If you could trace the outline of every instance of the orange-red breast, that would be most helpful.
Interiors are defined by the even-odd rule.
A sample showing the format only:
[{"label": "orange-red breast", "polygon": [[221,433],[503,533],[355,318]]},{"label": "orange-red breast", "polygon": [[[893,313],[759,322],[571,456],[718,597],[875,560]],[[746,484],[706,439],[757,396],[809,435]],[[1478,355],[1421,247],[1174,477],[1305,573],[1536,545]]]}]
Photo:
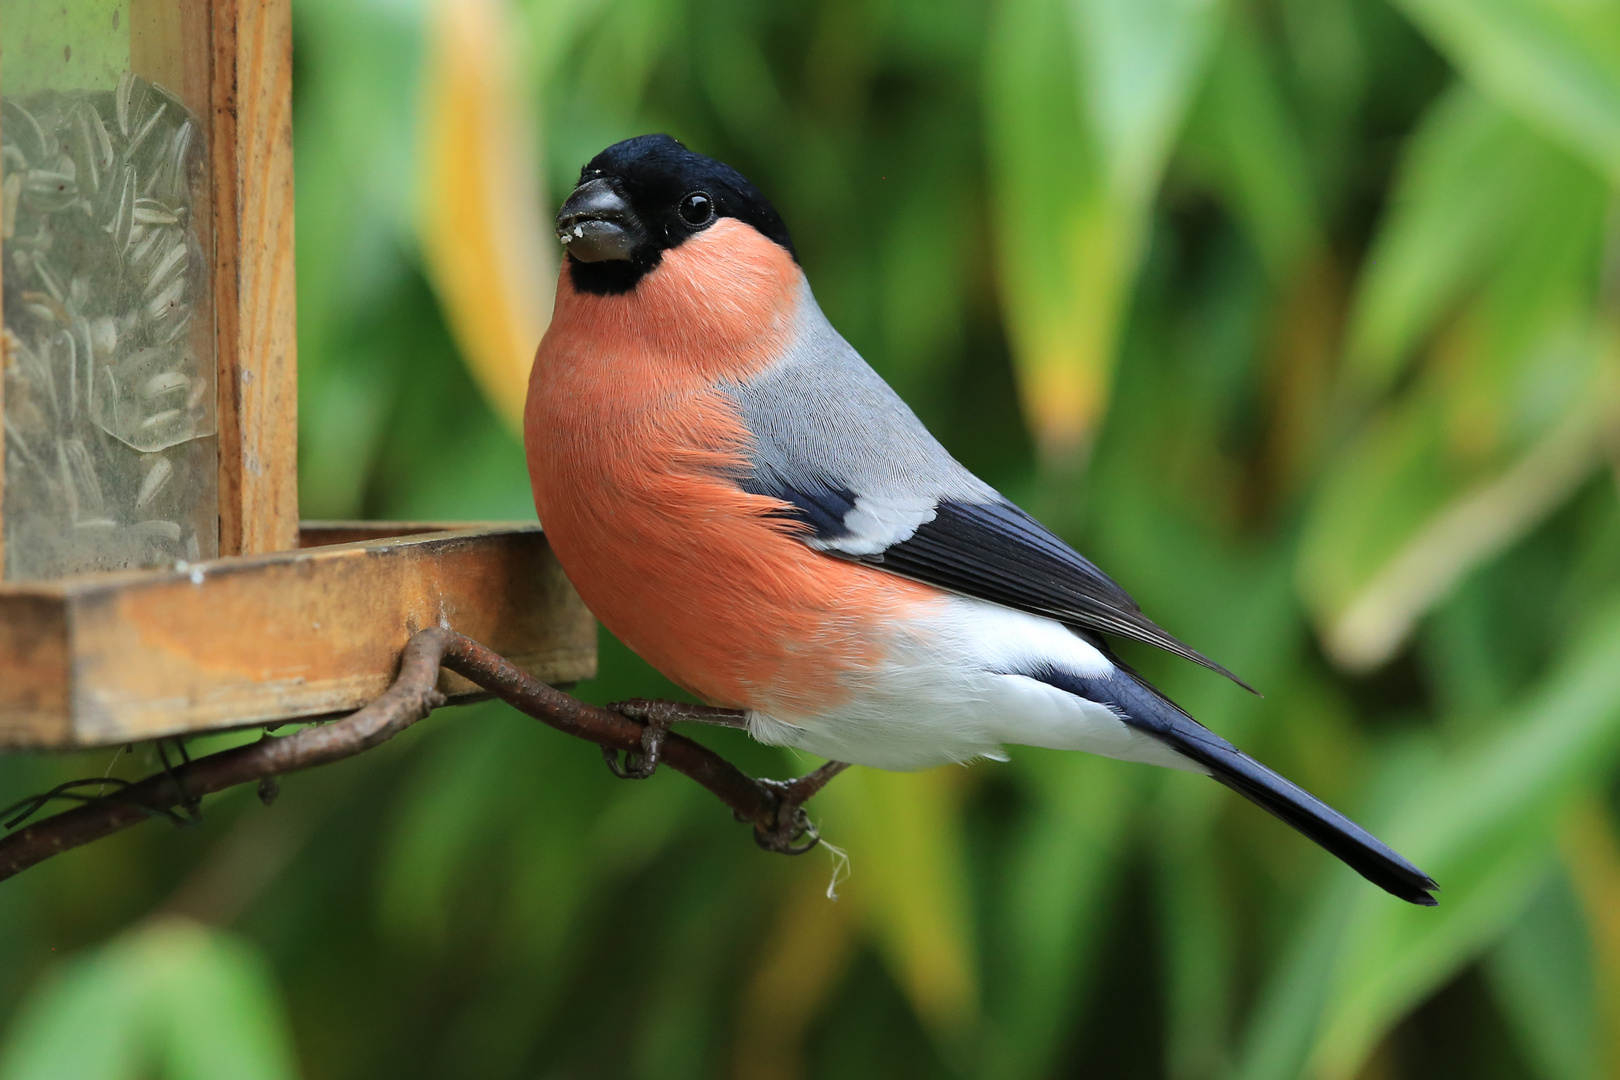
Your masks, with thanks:
[{"label": "orange-red breast", "polygon": [[588,163],[556,222],[567,251],[551,325],[538,350],[527,402],[526,443],[538,512],[557,557],[588,606],[613,633],[670,678],[712,704],[746,710],[753,737],[843,761],[901,770],[1003,755],[1004,743],[1067,749],[1205,773],[1285,820],[1390,893],[1430,905],[1434,881],[1360,827],[1204,728],[1114,658],[1103,635],[1142,640],[1224,672],[1153,624],[1113,580],[949,456],[898,397],[829,324],[811,293],[782,220],[754,186],[734,170],[659,134],[613,145]]}]

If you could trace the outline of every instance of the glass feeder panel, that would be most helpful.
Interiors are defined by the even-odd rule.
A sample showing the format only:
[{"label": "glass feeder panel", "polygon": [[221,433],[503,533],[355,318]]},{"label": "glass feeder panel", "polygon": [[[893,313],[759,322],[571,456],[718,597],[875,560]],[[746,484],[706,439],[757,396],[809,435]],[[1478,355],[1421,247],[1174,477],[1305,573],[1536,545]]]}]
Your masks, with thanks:
[{"label": "glass feeder panel", "polygon": [[218,553],[215,325],[208,274],[212,258],[212,188],[204,135],[210,92],[207,0],[0,0],[0,283],[3,287],[4,541],[5,577],[16,580],[198,560]]}]

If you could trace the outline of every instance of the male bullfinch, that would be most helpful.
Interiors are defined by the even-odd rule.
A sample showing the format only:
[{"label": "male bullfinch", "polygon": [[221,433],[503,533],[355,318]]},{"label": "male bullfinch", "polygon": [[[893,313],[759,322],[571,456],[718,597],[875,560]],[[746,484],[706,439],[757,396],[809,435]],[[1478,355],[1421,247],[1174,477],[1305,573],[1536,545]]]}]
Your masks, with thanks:
[{"label": "male bullfinch", "polygon": [[533,367],[526,412],[526,447],[538,512],[556,556],[585,602],[611,632],[671,679],[711,704],[745,711],[752,737],[840,761],[906,771],[982,757],[1004,759],[1004,743],[1076,750],[1207,774],[1284,820],[1396,897],[1429,906],[1436,882],[1362,828],[1206,729],[1113,657],[1104,635],[1141,640],[1229,675],[1154,624],[1111,578],[951,457],[896,394],[834,329],[818,307],[780,216],[746,178],[663,134],[616,143],[589,162],[556,221],[566,252],[551,322]]}]

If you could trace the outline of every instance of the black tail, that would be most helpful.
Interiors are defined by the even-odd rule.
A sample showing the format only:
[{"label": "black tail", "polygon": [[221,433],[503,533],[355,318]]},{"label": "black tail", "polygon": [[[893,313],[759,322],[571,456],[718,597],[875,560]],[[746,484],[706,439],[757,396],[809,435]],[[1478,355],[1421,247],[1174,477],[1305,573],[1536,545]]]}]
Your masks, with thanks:
[{"label": "black tail", "polygon": [[1158,739],[1209,770],[1212,777],[1295,828],[1372,882],[1395,896],[1415,904],[1434,907],[1436,882],[1363,828],[1296,785],[1245,754],[1197,722],[1149,684],[1124,667],[1106,678],[1082,678],[1057,670],[1035,676],[1072,693],[1111,706],[1127,724]]}]

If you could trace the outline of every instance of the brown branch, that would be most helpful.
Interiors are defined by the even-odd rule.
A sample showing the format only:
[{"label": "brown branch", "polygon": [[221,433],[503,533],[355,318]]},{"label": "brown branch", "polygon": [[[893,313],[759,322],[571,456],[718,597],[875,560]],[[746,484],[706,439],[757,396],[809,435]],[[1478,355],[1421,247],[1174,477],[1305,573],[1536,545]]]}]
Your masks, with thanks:
[{"label": "brown branch", "polygon": [[[202,795],[340,760],[384,743],[446,702],[435,687],[441,664],[524,712],[568,734],[616,752],[642,753],[646,724],[621,713],[591,706],[536,680],[483,645],[451,631],[435,627],[418,632],[407,642],[396,681],[375,701],[344,719],[199,758],[0,837],[0,881],[57,854],[117,832],[149,817],[167,815],[177,806],[193,807]],[[676,733],[667,733],[658,747],[660,761],[710,790],[742,821],[753,824],[756,841],[768,850],[795,853],[814,847],[817,836],[802,807],[843,765],[834,762],[792,782],[753,779],[707,748]],[[672,720],[736,723],[737,713],[638,701],[624,703],[631,716],[657,715]]]}]

